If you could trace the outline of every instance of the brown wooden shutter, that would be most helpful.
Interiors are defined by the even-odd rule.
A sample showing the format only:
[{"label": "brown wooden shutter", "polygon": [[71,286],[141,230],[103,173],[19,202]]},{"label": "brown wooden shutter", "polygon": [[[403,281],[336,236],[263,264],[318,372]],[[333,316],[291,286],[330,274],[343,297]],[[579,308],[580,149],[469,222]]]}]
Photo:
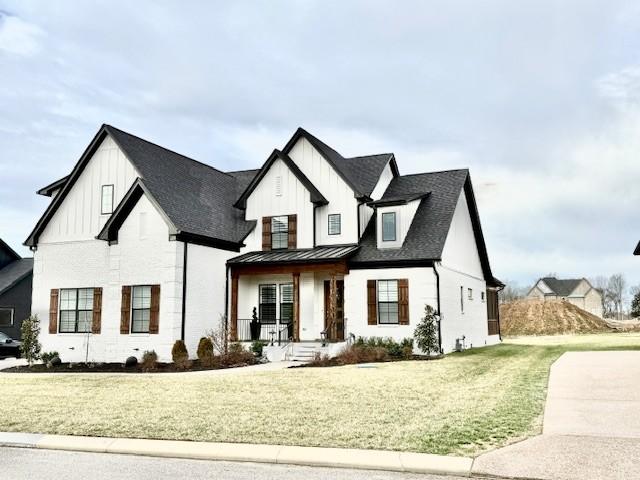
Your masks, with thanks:
[{"label": "brown wooden shutter", "polygon": [[121,317],[120,334],[129,334],[130,330],[131,303],[131,286],[123,286],[122,289],[121,313]]},{"label": "brown wooden shutter", "polygon": [[408,279],[398,279],[398,309],[399,325],[409,325],[409,302],[408,283]]},{"label": "brown wooden shutter", "polygon": [[262,217],[262,249],[265,251],[271,250],[271,217]]},{"label": "brown wooden shutter", "polygon": [[368,325],[377,325],[377,297],[376,280],[367,280],[367,289],[368,311]]},{"label": "brown wooden shutter", "polygon": [[102,287],[95,287],[93,294],[93,306],[92,329],[92,334],[100,334],[101,330],[101,315],[102,293]]},{"label": "brown wooden shutter", "polygon": [[51,289],[50,296],[49,326],[49,334],[56,334],[57,332],[58,307],[59,290],[57,289]]},{"label": "brown wooden shutter", "polygon": [[297,249],[297,217],[296,213],[288,216],[288,249]]},{"label": "brown wooden shutter", "polygon": [[151,285],[151,300],[150,311],[149,334],[158,334],[159,330],[159,320],[160,298],[160,285]]}]

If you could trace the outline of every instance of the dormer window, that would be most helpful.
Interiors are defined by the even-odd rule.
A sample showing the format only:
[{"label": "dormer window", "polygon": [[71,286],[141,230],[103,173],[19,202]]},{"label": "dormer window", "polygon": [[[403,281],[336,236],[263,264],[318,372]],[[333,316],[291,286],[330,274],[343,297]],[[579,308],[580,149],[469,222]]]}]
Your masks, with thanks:
[{"label": "dormer window", "polygon": [[387,212],[382,214],[382,241],[396,241],[396,212]]},{"label": "dormer window", "polygon": [[341,214],[328,214],[328,235],[341,235]]},{"label": "dormer window", "polygon": [[114,193],[114,185],[102,185],[101,190],[101,214],[105,215],[113,213]]},{"label": "dormer window", "polygon": [[288,249],[288,232],[289,234],[288,216],[277,216],[271,218],[271,250],[282,249]]}]

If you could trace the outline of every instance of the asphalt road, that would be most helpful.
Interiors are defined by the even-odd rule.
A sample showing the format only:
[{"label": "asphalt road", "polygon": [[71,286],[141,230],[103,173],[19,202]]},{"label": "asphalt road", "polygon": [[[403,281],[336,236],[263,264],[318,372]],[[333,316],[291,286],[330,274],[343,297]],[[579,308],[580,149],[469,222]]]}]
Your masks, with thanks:
[{"label": "asphalt road", "polygon": [[202,480],[206,479],[227,480],[336,480],[454,480],[459,477],[447,477],[374,471],[318,468],[278,465],[203,461],[145,457],[98,453],[87,453],[17,448],[0,448],[0,479],[5,480],[49,480],[53,479],[76,480],[138,480],[142,479],[165,480]]}]

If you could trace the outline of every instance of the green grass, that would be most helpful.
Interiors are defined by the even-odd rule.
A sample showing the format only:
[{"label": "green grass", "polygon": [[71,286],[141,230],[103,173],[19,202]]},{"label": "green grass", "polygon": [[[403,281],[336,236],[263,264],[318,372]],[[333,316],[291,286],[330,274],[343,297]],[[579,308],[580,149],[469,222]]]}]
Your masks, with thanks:
[{"label": "green grass", "polygon": [[580,335],[563,341],[539,337],[450,355],[439,361],[377,364],[375,368],[342,367],[297,369],[256,374],[215,376],[199,375],[160,376],[146,375],[115,376],[107,374],[70,376],[5,374],[0,376],[3,407],[0,430],[65,434],[242,442],[403,450],[445,454],[473,455],[539,432],[550,364],[568,350],[640,349],[640,334]]}]

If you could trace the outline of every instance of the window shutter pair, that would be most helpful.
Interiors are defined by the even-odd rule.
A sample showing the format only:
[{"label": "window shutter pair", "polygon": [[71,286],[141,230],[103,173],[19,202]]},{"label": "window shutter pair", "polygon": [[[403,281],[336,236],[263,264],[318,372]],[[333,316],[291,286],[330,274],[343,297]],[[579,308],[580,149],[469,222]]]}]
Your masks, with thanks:
[{"label": "window shutter pair", "polygon": [[[102,293],[102,287],[97,287],[93,289],[93,301],[92,324],[91,332],[94,334],[100,334],[101,330],[101,315]],[[58,317],[59,295],[59,289],[51,289],[50,296],[49,325],[49,334],[56,334],[58,329]]]},{"label": "window shutter pair", "polygon": [[[268,251],[272,249],[271,239],[272,239],[271,235],[272,217],[262,217],[262,251]],[[288,248],[293,249],[297,248],[297,214],[293,214],[288,216]]]},{"label": "window shutter pair", "polygon": [[[131,316],[132,286],[122,286],[121,305],[121,315],[120,334],[130,334]],[[151,292],[150,313],[149,326],[149,334],[159,334],[159,317],[160,295],[160,285],[151,285]]]},{"label": "window shutter pair", "polygon": [[[398,279],[398,317],[400,325],[409,325],[409,304],[408,279]],[[378,301],[377,294],[377,280],[367,280],[367,298],[368,310],[367,321],[368,325],[377,325],[377,305]]]}]

